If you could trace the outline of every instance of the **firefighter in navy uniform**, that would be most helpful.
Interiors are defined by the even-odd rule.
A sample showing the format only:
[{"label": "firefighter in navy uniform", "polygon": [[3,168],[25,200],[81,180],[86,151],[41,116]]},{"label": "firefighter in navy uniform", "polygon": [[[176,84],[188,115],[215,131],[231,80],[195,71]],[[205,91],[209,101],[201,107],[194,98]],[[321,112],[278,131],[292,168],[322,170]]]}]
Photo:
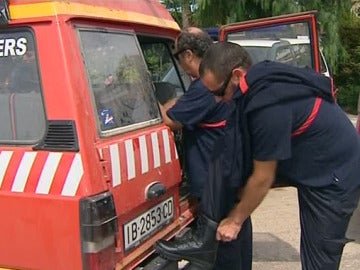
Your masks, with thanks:
[{"label": "firefighter in navy uniform", "polygon": [[190,181],[191,193],[200,200],[200,208],[195,227],[183,236],[172,241],[159,240],[156,246],[157,251],[166,257],[175,260],[186,259],[195,264],[213,269],[215,260],[215,268],[220,270],[229,269],[251,269],[252,255],[252,228],[250,218],[246,219],[240,236],[228,243],[221,242],[217,250],[218,243],[215,238],[218,223],[228,213],[235,203],[237,193],[222,192],[225,196],[223,200],[214,200],[220,190],[228,187],[221,186],[222,170],[221,166],[217,166],[224,149],[221,145],[224,140],[224,135],[231,125],[227,120],[232,107],[232,103],[226,102],[219,102],[203,85],[199,77],[199,66],[204,53],[213,42],[208,34],[197,28],[191,27],[183,31],[177,38],[175,56],[180,64],[187,74],[194,78],[187,92],[176,102],[171,101],[164,105],[160,105],[165,124],[174,130],[182,129],[184,138],[187,173]]},{"label": "firefighter in navy uniform", "polygon": [[300,212],[301,234],[301,260],[303,269],[312,270],[334,270],[339,268],[343,247],[348,241],[345,235],[351,216],[359,201],[360,189],[360,138],[350,121],[334,100],[332,80],[309,69],[302,69],[275,62],[265,61],[252,66],[247,53],[242,47],[233,43],[216,43],[208,49],[203,58],[200,68],[200,73],[203,83],[210,91],[226,100],[232,99],[236,104],[235,117],[239,125],[234,136],[238,133],[242,143],[242,150],[238,157],[242,166],[243,180],[246,184],[239,194],[240,200],[227,217],[221,221],[217,231],[217,240],[228,242],[236,238],[245,221],[262,201],[276,179],[283,177],[297,187]]}]

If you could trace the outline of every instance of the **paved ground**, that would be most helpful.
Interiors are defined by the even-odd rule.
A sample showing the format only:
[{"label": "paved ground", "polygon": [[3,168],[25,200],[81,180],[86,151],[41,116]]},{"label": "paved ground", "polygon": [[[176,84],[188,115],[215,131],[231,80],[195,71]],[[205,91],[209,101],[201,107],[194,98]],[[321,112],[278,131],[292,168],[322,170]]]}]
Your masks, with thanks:
[{"label": "paved ground", "polygon": [[[301,266],[299,258],[299,236],[300,234],[297,195],[296,188],[278,188],[271,190],[260,207],[252,214],[254,233],[254,257],[253,270],[266,270],[270,269],[283,270],[300,270]],[[360,205],[353,216],[348,230],[347,237],[356,241],[346,245],[340,269],[347,270],[356,270],[360,269]]]},{"label": "paved ground", "polygon": [[352,115],[348,114],[348,116],[351,121],[354,125],[356,125],[357,117],[357,115]]}]

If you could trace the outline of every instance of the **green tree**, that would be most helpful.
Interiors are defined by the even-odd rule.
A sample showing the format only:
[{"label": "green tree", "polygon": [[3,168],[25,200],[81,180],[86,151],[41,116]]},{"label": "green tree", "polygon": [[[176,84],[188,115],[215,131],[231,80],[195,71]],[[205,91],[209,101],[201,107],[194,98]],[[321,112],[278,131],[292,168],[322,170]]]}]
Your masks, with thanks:
[{"label": "green tree", "polygon": [[188,27],[192,25],[193,25],[194,9],[195,9],[197,5],[197,1],[195,0],[161,0],[160,2],[165,5],[168,10],[169,10],[173,17],[181,27]]},{"label": "green tree", "polygon": [[347,111],[356,115],[357,111],[357,105],[358,97],[360,93],[360,36],[356,33],[360,33],[360,18],[356,17],[349,17],[348,19],[341,22],[340,27],[340,37],[345,47],[347,53],[345,61],[339,64],[339,70],[335,77],[335,81],[338,86],[340,90],[338,96],[338,100],[340,105]]},{"label": "green tree", "polygon": [[297,3],[297,1],[280,0],[211,0],[198,0],[198,13],[197,15],[198,23],[205,27],[217,25],[221,25],[229,23],[252,19],[254,19],[289,13],[297,12],[301,10],[300,6]]}]

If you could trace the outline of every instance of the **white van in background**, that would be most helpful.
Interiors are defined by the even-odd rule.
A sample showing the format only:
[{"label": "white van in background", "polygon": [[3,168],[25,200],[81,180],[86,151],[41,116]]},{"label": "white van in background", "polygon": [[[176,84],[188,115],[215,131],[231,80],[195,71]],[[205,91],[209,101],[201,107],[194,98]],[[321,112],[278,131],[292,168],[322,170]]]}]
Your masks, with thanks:
[{"label": "white van in background", "polygon": [[[254,63],[266,60],[276,61],[300,67],[313,67],[312,62],[310,43],[308,36],[299,36],[296,38],[266,38],[244,39],[235,35],[229,37],[228,41],[238,44],[247,50],[251,57]],[[331,73],[322,52],[320,50],[320,55],[321,73],[329,77]]]}]

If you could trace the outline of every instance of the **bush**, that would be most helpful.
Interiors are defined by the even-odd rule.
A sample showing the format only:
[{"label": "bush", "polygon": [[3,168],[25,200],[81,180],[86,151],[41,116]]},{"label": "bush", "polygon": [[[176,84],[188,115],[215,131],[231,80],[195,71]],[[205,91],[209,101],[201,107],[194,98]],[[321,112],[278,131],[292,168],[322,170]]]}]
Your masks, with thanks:
[{"label": "bush", "polygon": [[342,109],[348,113],[353,114],[357,114],[357,107],[358,99],[360,92],[360,87],[359,85],[357,86],[341,86],[341,88],[339,88],[339,92],[337,96],[337,99],[339,104],[342,108]]},{"label": "bush", "polygon": [[360,91],[360,35],[357,33],[360,33],[360,19],[356,17],[353,17],[343,21],[340,27],[340,34],[342,41],[347,53],[346,60],[342,63],[339,64],[339,71],[335,74],[334,78],[338,88],[339,89],[338,100],[339,103],[342,108],[349,113],[357,114],[357,104]]}]

